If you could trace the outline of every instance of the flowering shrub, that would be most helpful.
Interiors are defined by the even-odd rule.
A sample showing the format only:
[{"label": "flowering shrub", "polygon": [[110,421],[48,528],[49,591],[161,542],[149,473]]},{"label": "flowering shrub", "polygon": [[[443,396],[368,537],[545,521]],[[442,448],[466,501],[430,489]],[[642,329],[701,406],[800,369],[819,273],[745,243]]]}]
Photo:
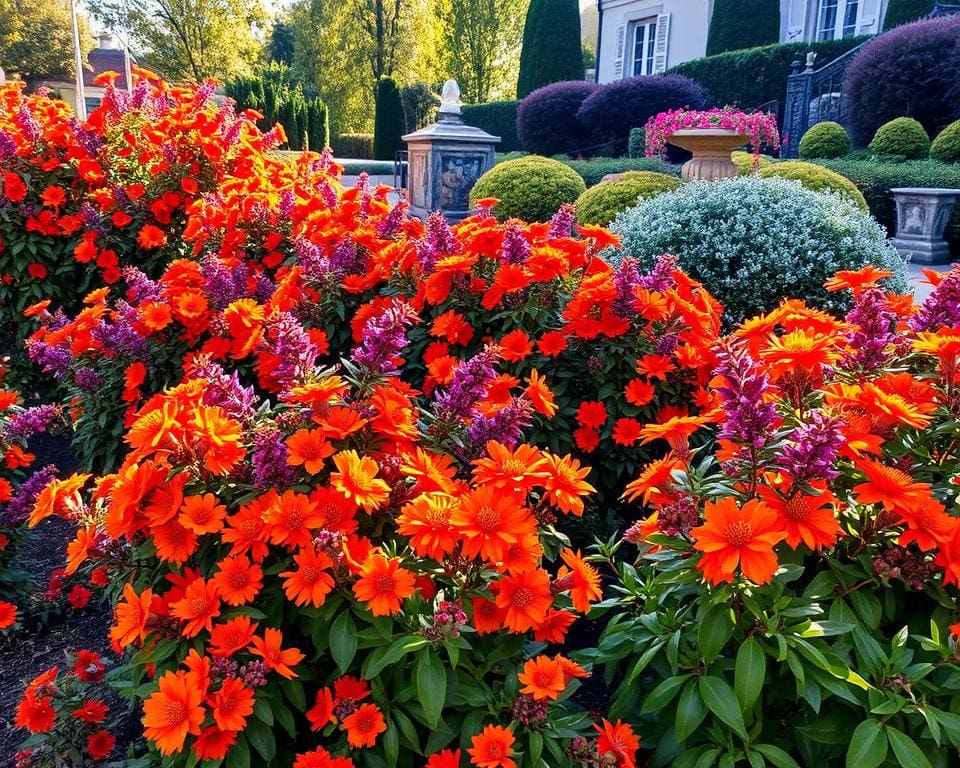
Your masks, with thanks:
[{"label": "flowering shrub", "polygon": [[659,113],[649,118],[644,129],[646,146],[645,151],[647,157],[665,157],[670,136],[677,130],[712,128],[731,130],[749,137],[754,156],[759,156],[761,149],[778,150],[780,145],[776,116],[768,113],[760,112],[746,113],[733,108],[726,107],[707,110],[693,110],[677,109]]},{"label": "flowering shrub", "polygon": [[[605,603],[614,614],[597,649],[576,657],[607,665],[608,679],[619,671],[624,677],[608,716],[631,717],[658,765],[769,764],[881,765],[888,758],[900,765],[931,766],[930,757],[960,746],[960,720],[954,704],[958,690],[958,549],[956,429],[960,354],[960,269],[953,269],[920,309],[876,286],[888,273],[870,267],[837,275],[826,287],[854,294],[854,307],[842,320],[793,300],[742,324],[722,343],[712,392],[715,406],[704,419],[661,421],[645,428],[670,441],[671,455],[648,466],[625,492],[646,508],[647,516],[629,530],[623,543],[598,554],[620,573],[618,597]],[[716,446],[707,452],[688,448],[687,435],[713,429],[716,423]]]}]

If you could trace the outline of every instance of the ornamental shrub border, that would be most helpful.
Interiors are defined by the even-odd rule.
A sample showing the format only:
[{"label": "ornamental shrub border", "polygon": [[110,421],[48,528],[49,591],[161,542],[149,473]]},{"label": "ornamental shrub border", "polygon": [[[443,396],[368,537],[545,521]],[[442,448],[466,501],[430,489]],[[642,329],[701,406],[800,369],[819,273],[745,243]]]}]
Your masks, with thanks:
[{"label": "ornamental shrub border", "polygon": [[496,146],[497,151],[505,153],[524,150],[517,133],[517,116],[520,100],[505,100],[483,104],[463,104],[462,109],[462,119],[469,125],[478,127],[493,135],[499,136],[501,140]]}]

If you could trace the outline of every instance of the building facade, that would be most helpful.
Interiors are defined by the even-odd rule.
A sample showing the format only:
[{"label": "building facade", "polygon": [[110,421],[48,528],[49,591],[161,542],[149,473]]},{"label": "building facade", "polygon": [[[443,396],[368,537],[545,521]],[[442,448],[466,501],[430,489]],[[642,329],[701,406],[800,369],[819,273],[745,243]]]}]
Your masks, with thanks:
[{"label": "building facade", "polygon": [[[596,80],[602,83],[629,77],[661,73],[673,66],[705,55],[714,0],[597,0],[599,16],[597,51]],[[881,29],[888,0],[780,0],[780,42],[824,40],[878,33]]]}]

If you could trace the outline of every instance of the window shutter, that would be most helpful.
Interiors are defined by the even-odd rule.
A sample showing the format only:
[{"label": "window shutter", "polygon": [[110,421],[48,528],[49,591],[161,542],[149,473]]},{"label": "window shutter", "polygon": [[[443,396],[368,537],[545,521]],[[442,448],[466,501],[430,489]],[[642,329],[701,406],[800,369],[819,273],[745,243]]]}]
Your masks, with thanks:
[{"label": "window shutter", "polygon": [[656,40],[653,70],[653,74],[662,74],[667,68],[667,61],[669,37],[670,17],[671,13],[663,13],[657,15]]},{"label": "window shutter", "polygon": [[614,67],[614,80],[622,79],[624,75],[624,62],[626,39],[626,24],[621,24],[616,27],[615,44],[616,57]]}]

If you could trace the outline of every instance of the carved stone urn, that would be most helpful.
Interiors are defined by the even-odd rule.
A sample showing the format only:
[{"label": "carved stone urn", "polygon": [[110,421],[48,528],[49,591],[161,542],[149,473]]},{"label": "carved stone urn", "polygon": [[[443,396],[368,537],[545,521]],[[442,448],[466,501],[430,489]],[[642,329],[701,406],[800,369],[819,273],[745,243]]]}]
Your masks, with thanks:
[{"label": "carved stone urn", "polygon": [[699,180],[711,180],[737,176],[737,169],[730,157],[732,151],[750,142],[749,137],[734,130],[718,128],[689,128],[675,131],[668,137],[667,142],[692,152],[693,157],[682,166],[681,177],[684,181]]},{"label": "carved stone urn", "polygon": [[960,200],[960,189],[928,188],[892,188],[891,192],[896,202],[897,214],[897,232],[891,242],[901,255],[910,257],[914,262],[933,265],[941,265],[951,263],[950,246],[942,239],[953,208]]}]

